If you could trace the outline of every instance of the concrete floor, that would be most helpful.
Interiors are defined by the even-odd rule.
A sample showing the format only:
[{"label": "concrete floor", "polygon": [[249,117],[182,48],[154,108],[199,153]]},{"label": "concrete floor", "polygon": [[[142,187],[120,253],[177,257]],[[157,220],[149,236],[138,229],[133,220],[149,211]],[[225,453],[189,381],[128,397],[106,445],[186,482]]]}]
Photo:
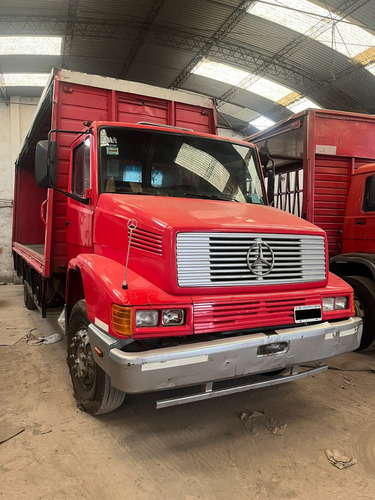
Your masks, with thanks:
[{"label": "concrete floor", "polygon": [[[375,378],[370,370],[375,364],[375,356],[353,354],[345,357],[347,368],[359,368],[360,371],[329,370],[325,373],[296,382],[213,400],[160,410],[155,409],[156,394],[128,396],[121,408],[110,414],[94,418],[80,411],[76,406],[66,365],[66,341],[45,345],[34,345],[24,337],[30,332],[33,337],[50,335],[56,331],[55,326],[35,312],[28,311],[23,305],[23,286],[0,286],[0,340],[6,338],[15,345],[0,346],[0,434],[10,430],[22,432],[0,444],[0,499],[12,500],[29,499],[110,499],[263,500],[287,499],[292,500],[375,499]],[[337,469],[327,460],[325,449],[336,450],[357,460],[357,464],[342,470]]]}]

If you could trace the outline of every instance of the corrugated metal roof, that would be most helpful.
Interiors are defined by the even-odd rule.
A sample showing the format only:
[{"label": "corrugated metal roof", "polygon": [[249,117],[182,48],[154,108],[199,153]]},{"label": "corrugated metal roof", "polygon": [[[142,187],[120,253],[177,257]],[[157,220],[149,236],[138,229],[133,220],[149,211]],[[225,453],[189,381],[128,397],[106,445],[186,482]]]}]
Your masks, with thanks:
[{"label": "corrugated metal roof", "polygon": [[[232,117],[236,127],[243,125],[245,135],[248,117],[263,114],[274,120],[288,116],[290,111],[276,103],[247,91],[240,91],[227,84],[190,73],[196,63],[205,58],[243,69],[251,73],[257,73],[312,99],[323,107],[345,110],[359,109],[363,112],[375,113],[375,76],[364,70],[360,64],[316,41],[308,40],[296,31],[246,12],[247,7],[255,2],[238,0],[53,0],[0,0],[0,35],[61,35],[64,39],[62,56],[0,56],[0,72],[49,72],[52,66],[63,66],[69,69],[158,85],[164,87],[175,87],[212,96],[218,100],[227,117]],[[375,0],[330,0],[326,2],[314,0],[321,7],[339,12],[349,8],[352,12],[345,20],[353,22],[375,35]],[[7,89],[5,97],[0,90],[0,100],[9,97],[17,90],[20,95],[35,96],[41,89],[16,87]]]}]

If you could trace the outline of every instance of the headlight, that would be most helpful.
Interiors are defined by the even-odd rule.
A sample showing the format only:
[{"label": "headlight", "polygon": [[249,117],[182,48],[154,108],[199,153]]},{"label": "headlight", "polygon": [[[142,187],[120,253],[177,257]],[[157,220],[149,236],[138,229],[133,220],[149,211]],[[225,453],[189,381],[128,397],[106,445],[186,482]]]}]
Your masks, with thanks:
[{"label": "headlight", "polygon": [[326,298],[323,298],[323,311],[343,310],[347,308],[348,306],[348,298],[346,297],[330,297]]},{"label": "headlight", "polygon": [[176,326],[184,324],[185,320],[185,311],[182,309],[170,309],[166,310],[163,310],[162,315],[162,325],[165,326]]},{"label": "headlight", "polygon": [[346,297],[336,297],[335,302],[335,309],[340,310],[346,309],[348,306],[348,298]]},{"label": "headlight", "polygon": [[136,326],[139,327],[153,327],[158,325],[159,317],[159,312],[156,310],[137,310],[135,316]]},{"label": "headlight", "polygon": [[323,311],[333,311],[334,309],[334,302],[335,302],[334,298],[323,298]]}]

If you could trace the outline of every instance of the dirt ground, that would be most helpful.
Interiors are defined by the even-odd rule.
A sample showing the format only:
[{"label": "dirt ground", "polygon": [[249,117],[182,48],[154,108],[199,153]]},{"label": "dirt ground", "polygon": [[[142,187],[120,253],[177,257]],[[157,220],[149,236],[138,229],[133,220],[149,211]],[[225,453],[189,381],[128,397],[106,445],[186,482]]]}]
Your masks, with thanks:
[{"label": "dirt ground", "polygon": [[[38,312],[28,311],[23,305],[23,288],[19,285],[0,286],[0,342],[14,345],[0,345],[0,434],[3,438],[0,447],[0,499],[9,500],[109,499],[218,500],[235,499],[264,500],[287,499],[292,500],[375,499],[375,408],[374,373],[370,370],[375,363],[375,356],[351,354],[344,359],[347,369],[360,367],[361,371],[331,369],[319,375],[288,384],[191,404],[155,410],[156,394],[127,396],[122,407],[113,413],[98,417],[92,417],[78,409],[73,395],[65,359],[66,340],[51,344],[36,344],[29,339],[56,333],[56,324],[42,319]],[[325,449],[334,450],[358,461],[353,466],[340,470],[329,462],[325,453]]]}]

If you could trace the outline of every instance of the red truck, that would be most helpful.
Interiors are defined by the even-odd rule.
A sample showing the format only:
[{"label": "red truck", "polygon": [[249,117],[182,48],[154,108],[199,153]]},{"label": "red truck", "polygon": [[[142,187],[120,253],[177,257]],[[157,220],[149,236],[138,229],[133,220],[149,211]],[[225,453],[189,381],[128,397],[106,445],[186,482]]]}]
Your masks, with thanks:
[{"label": "red truck", "polygon": [[271,182],[275,184],[274,195],[274,206],[300,216],[324,229],[327,233],[330,258],[330,270],[348,282],[354,289],[356,314],[363,319],[363,333],[359,350],[375,350],[375,163],[375,116],[328,110],[316,110],[310,109],[292,116],[263,131],[250,136],[248,140],[257,145],[266,163],[272,160],[275,177],[271,174]]},{"label": "red truck", "polygon": [[214,106],[209,98],[140,84],[56,69],[44,92],[16,164],[13,246],[15,269],[23,277],[26,308],[39,307],[45,316],[49,307],[65,304],[68,363],[75,394],[82,408],[94,415],[110,411],[122,404],[125,394],[198,386],[203,389],[156,402],[158,408],[200,400],[294,380],[325,370],[327,366],[304,366],[359,347],[363,321],[354,316],[352,287],[328,271],[327,239],[323,230],[297,217],[268,206],[257,148],[244,141],[218,137]]}]

